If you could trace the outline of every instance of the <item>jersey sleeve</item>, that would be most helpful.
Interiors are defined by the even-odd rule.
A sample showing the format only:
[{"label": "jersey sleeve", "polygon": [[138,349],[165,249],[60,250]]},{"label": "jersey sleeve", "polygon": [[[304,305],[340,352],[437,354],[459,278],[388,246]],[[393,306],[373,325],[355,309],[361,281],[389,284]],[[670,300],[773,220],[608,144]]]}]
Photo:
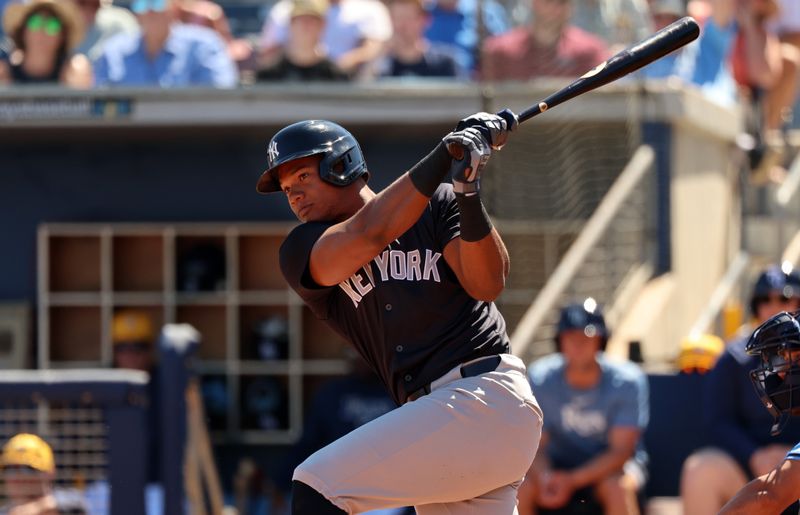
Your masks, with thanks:
[{"label": "jersey sleeve", "polygon": [[788,460],[800,461],[800,443],[798,443],[787,453],[786,458]]},{"label": "jersey sleeve", "polygon": [[612,426],[623,427],[636,427],[643,430],[646,428],[649,417],[649,412],[648,387],[646,378],[644,374],[628,370],[624,381],[622,381],[618,387],[619,405],[611,424]]},{"label": "jersey sleeve", "polygon": [[328,317],[328,308],[327,299],[333,287],[326,287],[316,284],[310,274],[310,254],[315,243],[329,226],[329,224],[319,223],[305,223],[292,230],[281,246],[279,252],[280,267],[284,277],[290,286],[309,306],[318,318],[324,319]]},{"label": "jersey sleeve", "polygon": [[453,190],[451,184],[443,184],[438,187],[431,200],[436,222],[436,238],[439,245],[442,249],[453,239],[460,236],[460,220],[459,213]]}]

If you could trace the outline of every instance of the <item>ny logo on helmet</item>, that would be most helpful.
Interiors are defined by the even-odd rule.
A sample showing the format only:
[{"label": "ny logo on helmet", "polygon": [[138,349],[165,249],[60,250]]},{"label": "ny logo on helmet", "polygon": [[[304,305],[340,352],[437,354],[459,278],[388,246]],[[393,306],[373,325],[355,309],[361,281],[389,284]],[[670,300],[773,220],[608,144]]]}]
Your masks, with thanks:
[{"label": "ny logo on helmet", "polygon": [[277,147],[277,142],[273,140],[273,141],[270,142],[268,149],[268,158],[270,162],[273,162],[278,158],[279,154]]}]

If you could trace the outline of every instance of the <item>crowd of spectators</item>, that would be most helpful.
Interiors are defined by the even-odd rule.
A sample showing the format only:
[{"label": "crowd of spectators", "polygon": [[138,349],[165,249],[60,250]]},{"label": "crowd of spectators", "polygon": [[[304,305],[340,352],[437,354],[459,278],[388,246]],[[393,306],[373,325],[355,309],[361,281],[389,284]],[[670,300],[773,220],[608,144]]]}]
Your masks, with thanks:
[{"label": "crowd of spectators", "polygon": [[260,84],[315,81],[362,82],[385,80],[526,81],[544,77],[577,78],[613,54],[688,14],[702,25],[699,40],[647,66],[635,75],[638,79],[675,80],[692,85],[717,104],[744,106],[747,116],[748,151],[757,176],[775,178],[769,171],[783,159],[783,130],[792,126],[800,69],[800,3],[790,0],[266,0],[260,8],[261,33],[234,32],[231,27],[255,27],[249,17],[246,24],[227,15],[242,16],[229,0],[117,0],[124,5],[112,5],[113,0],[0,0],[2,23],[0,34],[0,85],[55,84],[81,89],[123,86],[175,88],[194,87],[232,88]]},{"label": "crowd of spectators", "polygon": [[768,129],[780,128],[795,98],[797,68],[800,52],[800,8],[792,0],[530,0],[522,2],[524,17],[515,3],[497,0],[266,0],[261,34],[233,34],[223,3],[206,0],[132,0],[123,7],[111,5],[111,0],[2,0],[4,48],[0,78],[3,82],[61,82],[72,87],[125,85],[234,87],[251,81],[308,80],[371,80],[387,76],[447,77],[458,79],[528,80],[544,76],[572,77],[581,75],[614,53],[687,13],[696,17],[703,27],[701,39],[682,52],[645,69],[644,76],[654,78],[674,76],[703,88],[720,103],[740,98],[764,98],[764,126]]}]

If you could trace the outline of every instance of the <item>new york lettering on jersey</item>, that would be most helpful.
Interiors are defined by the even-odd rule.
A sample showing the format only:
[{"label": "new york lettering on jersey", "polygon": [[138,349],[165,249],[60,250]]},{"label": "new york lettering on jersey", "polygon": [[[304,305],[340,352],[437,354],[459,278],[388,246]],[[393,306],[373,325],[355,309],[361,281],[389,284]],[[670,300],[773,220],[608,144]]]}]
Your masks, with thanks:
[{"label": "new york lettering on jersey", "polygon": [[[423,252],[417,249],[409,251],[393,250],[387,248],[361,269],[339,285],[352,301],[355,308],[359,307],[361,300],[376,287],[376,278],[382,282],[393,280],[412,281],[433,281],[439,284],[441,280],[437,264],[443,254],[425,248],[423,257]],[[377,276],[373,273],[372,265],[377,268]]]}]

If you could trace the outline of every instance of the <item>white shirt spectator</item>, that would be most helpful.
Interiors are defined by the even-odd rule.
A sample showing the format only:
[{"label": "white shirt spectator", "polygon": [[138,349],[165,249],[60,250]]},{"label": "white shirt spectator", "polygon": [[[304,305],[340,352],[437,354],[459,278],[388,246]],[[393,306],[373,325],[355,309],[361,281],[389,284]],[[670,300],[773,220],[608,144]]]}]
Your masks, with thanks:
[{"label": "white shirt spectator", "polygon": [[[387,8],[379,0],[341,0],[338,4],[331,4],[327,13],[325,31],[323,35],[323,44],[332,60],[336,60],[347,52],[358,46],[363,39],[386,41],[391,37],[392,29]],[[272,48],[284,44],[287,39],[289,16],[292,5],[291,0],[279,0],[270,11],[264,24],[260,41],[261,48]]]}]

